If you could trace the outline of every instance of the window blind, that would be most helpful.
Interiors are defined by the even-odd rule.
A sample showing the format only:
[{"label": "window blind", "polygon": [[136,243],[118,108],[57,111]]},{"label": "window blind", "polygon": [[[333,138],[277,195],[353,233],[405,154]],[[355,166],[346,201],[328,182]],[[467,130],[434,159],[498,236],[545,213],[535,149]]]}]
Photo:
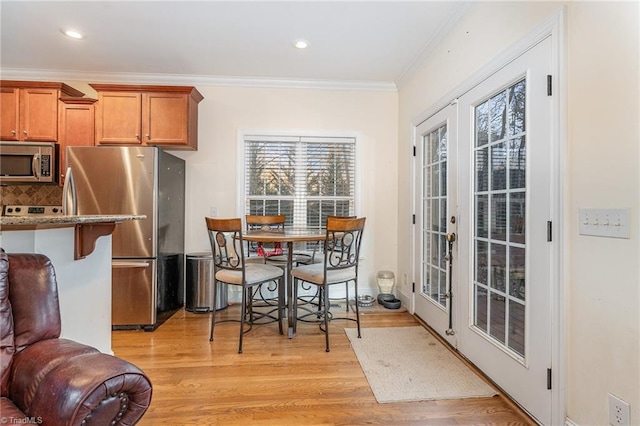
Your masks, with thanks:
[{"label": "window blind", "polygon": [[285,214],[287,218],[287,227],[323,228],[327,215],[354,215],[355,207],[355,138],[333,137],[305,137],[248,135],[244,137],[245,203],[245,214],[269,215],[276,214]]}]

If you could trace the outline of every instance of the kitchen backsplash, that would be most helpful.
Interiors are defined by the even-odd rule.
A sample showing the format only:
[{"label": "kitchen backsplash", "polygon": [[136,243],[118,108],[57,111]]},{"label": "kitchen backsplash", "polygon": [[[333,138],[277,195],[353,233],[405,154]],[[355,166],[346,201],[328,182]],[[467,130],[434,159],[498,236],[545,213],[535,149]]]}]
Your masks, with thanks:
[{"label": "kitchen backsplash", "polygon": [[0,188],[0,204],[5,205],[61,205],[62,201],[62,188],[56,185],[2,185]]}]

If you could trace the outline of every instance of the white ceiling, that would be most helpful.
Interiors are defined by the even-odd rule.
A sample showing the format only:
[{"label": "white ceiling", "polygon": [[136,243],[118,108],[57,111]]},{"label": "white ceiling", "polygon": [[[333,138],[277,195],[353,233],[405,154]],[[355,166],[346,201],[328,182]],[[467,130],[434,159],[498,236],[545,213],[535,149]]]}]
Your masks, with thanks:
[{"label": "white ceiling", "polygon": [[[368,85],[395,85],[403,75],[424,59],[433,47],[464,12],[467,3],[454,1],[317,1],[227,1],[2,1],[0,5],[2,79],[23,75],[43,76],[52,75],[87,76],[97,81],[139,78],[158,81],[188,79],[249,79],[357,83]],[[72,27],[87,33],[85,40],[71,40],[60,33],[61,27]],[[311,46],[305,50],[295,49],[292,44],[297,39],[309,40]]]}]

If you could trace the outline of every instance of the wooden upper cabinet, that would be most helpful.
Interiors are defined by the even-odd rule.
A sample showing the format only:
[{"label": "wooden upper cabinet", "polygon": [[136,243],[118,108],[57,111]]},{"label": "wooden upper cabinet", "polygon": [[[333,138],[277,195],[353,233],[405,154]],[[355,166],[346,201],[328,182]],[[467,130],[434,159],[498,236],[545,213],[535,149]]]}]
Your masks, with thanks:
[{"label": "wooden upper cabinet", "polygon": [[98,99],[86,98],[68,98],[64,97],[60,99],[58,123],[59,133],[59,177],[58,181],[60,186],[63,186],[66,172],[66,148],[69,146],[94,146],[95,142],[95,103]]},{"label": "wooden upper cabinet", "polygon": [[6,141],[19,141],[19,89],[4,86],[0,88],[0,139]]},{"label": "wooden upper cabinet", "polygon": [[141,131],[141,104],[142,94],[133,92],[98,92],[98,101],[96,115],[96,145],[121,144],[142,144]]},{"label": "wooden upper cabinet", "polygon": [[56,142],[58,138],[58,100],[62,95],[78,97],[83,97],[83,93],[63,83],[11,81],[4,80],[0,82],[1,89],[0,118],[2,122],[0,126],[0,139],[11,141],[46,142]]},{"label": "wooden upper cabinet", "polygon": [[99,93],[96,114],[96,144],[101,145],[117,144],[122,145],[156,145],[174,149],[188,149],[197,150],[197,134],[198,104],[204,97],[192,86],[143,86],[90,84]]}]

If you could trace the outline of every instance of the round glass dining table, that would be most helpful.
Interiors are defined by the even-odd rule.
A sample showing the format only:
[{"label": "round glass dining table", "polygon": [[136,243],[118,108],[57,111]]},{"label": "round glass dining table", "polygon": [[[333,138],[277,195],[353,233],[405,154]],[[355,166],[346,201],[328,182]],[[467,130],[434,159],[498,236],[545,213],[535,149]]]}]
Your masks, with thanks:
[{"label": "round glass dining table", "polygon": [[325,240],[326,235],[326,231],[318,229],[293,228],[282,231],[251,230],[243,233],[243,239],[247,241],[267,243],[274,243],[278,242],[287,244],[286,282],[288,330],[288,337],[292,338],[294,334],[296,318],[297,316],[293,311],[293,281],[291,276],[291,272],[293,267],[293,244],[297,242],[316,242]]}]

